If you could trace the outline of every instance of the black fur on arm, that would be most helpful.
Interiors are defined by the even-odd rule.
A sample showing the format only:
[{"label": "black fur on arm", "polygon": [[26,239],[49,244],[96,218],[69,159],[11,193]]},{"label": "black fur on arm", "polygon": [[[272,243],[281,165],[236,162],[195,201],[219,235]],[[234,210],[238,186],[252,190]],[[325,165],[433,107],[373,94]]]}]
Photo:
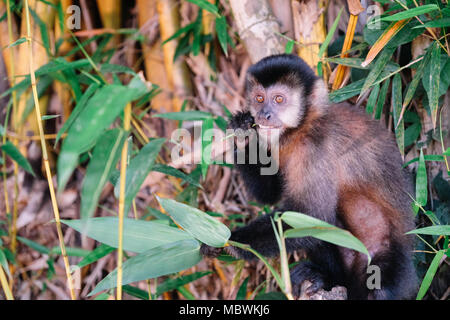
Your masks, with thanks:
[{"label": "black fur on arm", "polygon": [[[261,168],[270,166],[270,163],[266,165],[261,164],[258,159],[257,164],[249,164],[249,150],[248,143],[243,151],[235,147],[234,156],[234,160],[235,166],[238,170],[245,184],[246,188],[257,201],[263,204],[274,204],[280,200],[282,188],[281,179],[280,175],[278,173],[274,175],[261,175]],[[237,112],[230,121],[229,127],[235,130],[240,129],[245,131],[251,129],[254,123],[254,120],[250,112]],[[238,153],[245,152],[245,164],[238,164]]]}]

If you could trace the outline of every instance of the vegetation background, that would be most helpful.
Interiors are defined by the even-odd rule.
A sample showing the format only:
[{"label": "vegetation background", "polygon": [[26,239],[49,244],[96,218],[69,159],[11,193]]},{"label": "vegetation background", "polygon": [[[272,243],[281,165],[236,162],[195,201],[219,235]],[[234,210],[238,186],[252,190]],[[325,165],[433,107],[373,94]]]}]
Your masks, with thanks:
[{"label": "vegetation background", "polygon": [[[174,128],[225,129],[228,117],[242,107],[245,73],[250,65],[266,55],[286,52],[300,55],[329,85],[331,102],[348,100],[366,111],[395,134],[405,164],[415,177],[417,194],[411,195],[417,220],[415,262],[421,283],[417,299],[450,299],[449,249],[450,191],[448,158],[450,154],[450,50],[449,46],[450,8],[447,0],[346,1],[306,0],[96,0],[0,0],[0,121],[2,178],[0,204],[0,299],[279,299],[290,298],[287,269],[303,255],[283,255],[283,234],[279,232],[281,258],[248,263],[225,255],[213,260],[199,258],[199,241],[222,247],[228,241],[229,230],[240,226],[271,209],[252,202],[232,166],[215,164],[208,149],[212,141],[202,134],[196,138],[201,142],[198,165],[171,161],[170,150],[177,143],[169,139]],[[347,242],[338,244],[361,248],[346,234]],[[81,218],[90,220],[90,229],[85,230]],[[334,230],[326,237],[333,241]]]}]

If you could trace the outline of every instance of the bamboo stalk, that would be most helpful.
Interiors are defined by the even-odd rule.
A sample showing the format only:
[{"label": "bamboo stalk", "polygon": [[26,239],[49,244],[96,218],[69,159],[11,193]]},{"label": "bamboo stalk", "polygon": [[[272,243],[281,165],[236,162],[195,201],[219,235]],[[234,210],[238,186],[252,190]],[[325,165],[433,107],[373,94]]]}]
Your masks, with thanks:
[{"label": "bamboo stalk", "polygon": [[[181,110],[184,99],[192,93],[192,87],[189,76],[189,72],[185,63],[181,60],[173,61],[176,47],[178,43],[177,39],[163,45],[164,63],[169,84],[174,93],[171,112],[172,111],[176,112]],[[157,10],[159,14],[160,29],[161,39],[166,40],[175,33],[180,27],[178,10],[179,6],[177,1],[173,0],[157,0]]]},{"label": "bamboo stalk", "polygon": [[26,24],[29,61],[29,70],[34,101],[38,127],[41,140],[42,153],[43,157],[46,174],[48,182],[57,231],[61,252],[63,259],[70,292],[72,301],[76,299],[73,283],[73,280],[70,272],[70,268],[63,235],[55,192],[53,184],[52,175],[48,159],[48,155],[44,136],[44,132],[37,90],[36,79],[34,65],[32,39],[30,19],[28,0],[25,1]]},{"label": "bamboo stalk", "polygon": [[[295,38],[301,44],[298,48],[297,54],[317,73],[317,66],[320,61],[320,58],[318,54],[320,49],[320,44],[324,42],[326,37],[325,19],[324,14],[324,9],[326,6],[325,1],[322,0],[305,2],[296,0],[291,2],[294,20]],[[304,22],[310,20],[304,18],[314,16],[315,20],[307,24]]]},{"label": "bamboo stalk", "polygon": [[5,272],[4,271],[2,266],[0,264],[0,283],[2,287],[5,294],[7,300],[14,300],[10,287],[9,287]]},{"label": "bamboo stalk", "polygon": [[[118,215],[119,221],[119,228],[118,232],[119,236],[118,252],[117,257],[117,289],[116,300],[122,300],[122,285],[123,271],[122,267],[123,263],[123,225],[124,215],[125,195],[126,177],[128,150],[128,142],[126,141],[123,147],[121,156],[120,173],[120,182],[119,205],[119,211]],[[124,111],[124,122],[123,126],[125,131],[129,131],[131,122],[131,104],[128,104]]]},{"label": "bamboo stalk", "polygon": [[[365,10],[364,9],[358,0],[347,0],[350,12],[350,16],[345,37],[341,55],[341,58],[345,58],[348,57],[347,51],[351,49],[352,44],[358,18],[359,13]],[[336,90],[340,88],[345,74],[348,69],[349,68],[343,65],[338,65],[337,70],[336,76],[331,89]]]},{"label": "bamboo stalk", "polygon": [[[97,0],[97,5],[104,28],[119,29],[121,24],[121,8],[122,0]],[[120,35],[115,35],[108,44],[106,48],[112,48],[116,47],[119,43],[120,39]]]}]

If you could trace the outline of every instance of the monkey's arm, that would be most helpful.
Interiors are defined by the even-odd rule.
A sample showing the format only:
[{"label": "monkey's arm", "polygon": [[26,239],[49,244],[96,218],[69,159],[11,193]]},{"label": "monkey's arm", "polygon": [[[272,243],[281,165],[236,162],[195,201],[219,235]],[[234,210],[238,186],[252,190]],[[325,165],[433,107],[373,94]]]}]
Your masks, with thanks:
[{"label": "monkey's arm", "polygon": [[[242,178],[245,184],[246,188],[257,201],[263,204],[274,204],[280,200],[282,187],[279,173],[272,175],[261,175],[261,168],[267,167],[271,164],[265,165],[261,164],[258,157],[256,164],[251,164],[249,160],[250,152],[250,148],[248,143],[243,150],[237,148],[235,149],[234,160],[235,166],[239,171]],[[251,129],[254,123],[254,119],[249,112],[239,112],[231,118],[229,125],[233,130],[241,129],[245,131]],[[237,155],[240,153],[244,153],[243,158],[245,159],[245,163],[239,163],[240,156]],[[257,150],[253,150],[254,153]]]}]

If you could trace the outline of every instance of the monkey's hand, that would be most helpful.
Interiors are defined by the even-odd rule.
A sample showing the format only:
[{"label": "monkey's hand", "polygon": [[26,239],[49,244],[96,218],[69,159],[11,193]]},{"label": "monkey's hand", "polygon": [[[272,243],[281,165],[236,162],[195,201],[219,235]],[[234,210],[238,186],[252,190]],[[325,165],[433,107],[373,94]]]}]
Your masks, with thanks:
[{"label": "monkey's hand", "polygon": [[217,258],[221,253],[223,248],[220,248],[212,247],[203,243],[201,246],[200,251],[201,254],[205,257],[213,258]]},{"label": "monkey's hand", "polygon": [[252,128],[255,123],[254,119],[250,112],[241,112],[243,111],[236,113],[231,119],[229,123],[229,127],[234,130],[241,129],[245,131]]}]

